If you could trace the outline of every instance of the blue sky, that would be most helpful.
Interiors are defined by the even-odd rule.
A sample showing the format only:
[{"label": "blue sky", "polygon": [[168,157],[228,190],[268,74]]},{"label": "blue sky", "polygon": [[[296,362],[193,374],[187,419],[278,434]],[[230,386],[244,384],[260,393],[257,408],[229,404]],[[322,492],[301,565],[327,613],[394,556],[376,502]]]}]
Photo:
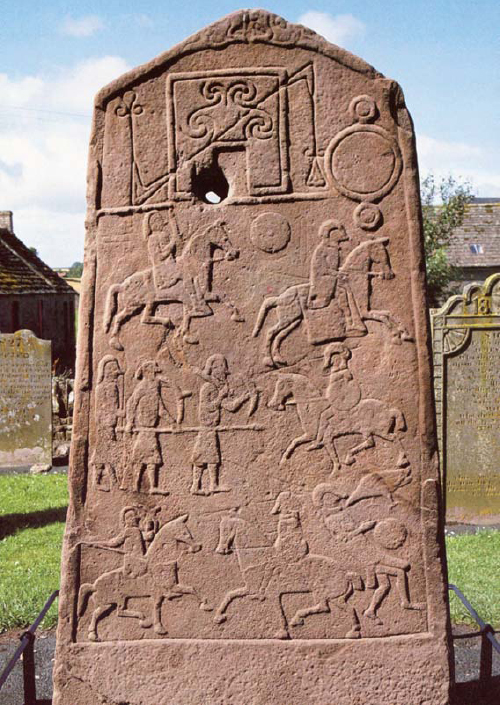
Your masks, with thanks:
[{"label": "blue sky", "polygon": [[[93,94],[103,85],[130,68],[147,61],[209,23],[241,7],[240,3],[226,2],[180,1],[118,2],[35,0],[2,1],[1,6],[0,45],[0,209],[13,210],[16,233],[27,244],[37,247],[43,259],[52,266],[64,266],[82,258],[84,233],[86,156]],[[421,173],[450,174],[471,180],[476,195],[500,197],[499,134],[500,96],[500,2],[496,0],[457,0],[315,1],[266,2],[266,9],[308,26],[358,55],[401,84],[416,127]]]}]

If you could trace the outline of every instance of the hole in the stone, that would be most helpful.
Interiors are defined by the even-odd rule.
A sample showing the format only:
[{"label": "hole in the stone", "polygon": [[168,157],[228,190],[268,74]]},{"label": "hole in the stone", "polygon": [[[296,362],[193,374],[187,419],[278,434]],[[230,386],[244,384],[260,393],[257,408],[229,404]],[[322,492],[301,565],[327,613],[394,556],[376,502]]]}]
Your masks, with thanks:
[{"label": "hole in the stone", "polygon": [[217,163],[213,163],[210,167],[205,167],[193,176],[192,185],[192,191],[196,197],[206,203],[213,204],[219,204],[228,196],[229,190],[229,184],[221,168]]}]

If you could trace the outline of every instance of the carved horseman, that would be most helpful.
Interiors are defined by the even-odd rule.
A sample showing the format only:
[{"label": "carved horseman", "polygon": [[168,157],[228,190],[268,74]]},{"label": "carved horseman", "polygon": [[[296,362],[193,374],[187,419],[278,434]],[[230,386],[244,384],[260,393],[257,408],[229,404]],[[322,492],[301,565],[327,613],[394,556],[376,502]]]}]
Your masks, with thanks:
[{"label": "carved horseman", "polygon": [[147,241],[149,259],[152,266],[153,282],[157,300],[168,299],[170,290],[179,282],[183,282],[184,288],[188,294],[191,314],[195,316],[202,316],[209,315],[211,311],[190,277],[186,276],[176,259],[177,248],[181,243],[180,233],[171,207],[168,212],[170,235],[165,231],[161,217],[158,211],[154,211],[146,215],[143,222],[143,228],[144,236]]},{"label": "carved horseman", "polygon": [[313,317],[316,310],[328,308],[329,316],[338,319],[338,338],[343,337],[363,335],[366,330],[363,324],[346,276],[339,273],[340,261],[340,244],[350,239],[344,227],[334,220],[327,220],[321,226],[319,231],[320,241],[312,255],[310,269],[310,286],[307,302],[308,318]]}]

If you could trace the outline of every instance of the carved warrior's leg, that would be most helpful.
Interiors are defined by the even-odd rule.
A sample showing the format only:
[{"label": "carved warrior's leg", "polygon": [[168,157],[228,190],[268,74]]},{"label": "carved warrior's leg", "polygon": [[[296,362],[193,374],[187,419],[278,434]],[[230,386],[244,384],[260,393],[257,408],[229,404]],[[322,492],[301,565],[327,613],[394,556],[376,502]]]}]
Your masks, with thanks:
[{"label": "carved warrior's leg", "polygon": [[330,421],[335,417],[335,412],[330,408],[326,408],[320,414],[317,433],[315,441],[310,447],[309,450],[314,450],[320,448],[324,445],[324,437]]},{"label": "carved warrior's leg", "polygon": [[334,433],[331,429],[325,434],[323,442],[325,449],[332,463],[332,475],[336,474],[340,468],[340,459],[335,446],[335,437]]},{"label": "carved warrior's leg", "polygon": [[223,600],[217,609],[214,618],[214,622],[217,624],[221,624],[227,620],[227,615],[225,614],[229,606],[234,599],[241,598],[247,596],[249,592],[248,586],[245,585],[244,587],[238,588],[227,593]]},{"label": "carved warrior's leg", "polygon": [[146,467],[146,471],[148,476],[150,485],[149,494],[167,496],[169,492],[162,490],[158,487],[158,477],[159,465],[153,464],[148,464]]},{"label": "carved warrior's leg", "polygon": [[88,639],[91,641],[96,642],[100,640],[98,636],[97,627],[99,620],[112,610],[116,605],[116,603],[107,603],[96,608],[93,613],[91,622],[89,626],[88,633]]},{"label": "carved warrior's leg", "polygon": [[192,473],[193,477],[192,484],[190,490],[190,494],[201,495],[206,495],[207,493],[202,488],[202,480],[204,468],[193,464],[192,469]]},{"label": "carved warrior's leg", "polygon": [[389,592],[391,587],[389,578],[387,574],[376,569],[376,575],[379,587],[375,591],[369,606],[363,613],[364,616],[375,621],[379,625],[383,624],[381,619],[377,616],[377,612],[386,596]]},{"label": "carved warrior's leg", "polygon": [[207,465],[209,477],[209,494],[213,493],[228,492],[230,491],[230,488],[219,484],[220,465],[216,463],[211,463]]},{"label": "carved warrior's leg", "polygon": [[410,599],[407,570],[396,567],[391,567],[396,578],[396,587],[400,600],[401,608],[408,610],[417,610],[419,611],[425,609],[425,606],[417,603],[412,603]]}]

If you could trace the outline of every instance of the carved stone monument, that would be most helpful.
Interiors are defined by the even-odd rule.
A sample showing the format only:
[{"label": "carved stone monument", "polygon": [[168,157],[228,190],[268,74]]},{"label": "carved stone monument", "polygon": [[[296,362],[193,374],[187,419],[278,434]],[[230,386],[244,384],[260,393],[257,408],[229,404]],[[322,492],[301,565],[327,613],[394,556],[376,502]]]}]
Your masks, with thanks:
[{"label": "carved stone monument", "polygon": [[12,334],[0,334],[0,467],[18,466],[35,464],[48,465],[52,464],[52,421],[51,398],[51,342],[39,339],[30,331],[22,330]]},{"label": "carved stone monument", "polygon": [[447,614],[439,508],[439,481],[433,411],[414,133],[400,88],[360,60],[309,31],[264,11],[240,11],[218,22],[102,90],[96,100],[90,156],[89,206],[71,473],[72,499],[66,535],[55,679],[55,704],[254,705],[354,704],[446,705],[450,678]]},{"label": "carved stone monument", "polygon": [[466,287],[462,295],[452,296],[441,309],[434,312],[432,317],[434,360],[434,378],[439,447],[446,494],[446,516],[449,521],[492,523],[500,520],[500,273],[489,277],[483,285],[473,284]]}]

